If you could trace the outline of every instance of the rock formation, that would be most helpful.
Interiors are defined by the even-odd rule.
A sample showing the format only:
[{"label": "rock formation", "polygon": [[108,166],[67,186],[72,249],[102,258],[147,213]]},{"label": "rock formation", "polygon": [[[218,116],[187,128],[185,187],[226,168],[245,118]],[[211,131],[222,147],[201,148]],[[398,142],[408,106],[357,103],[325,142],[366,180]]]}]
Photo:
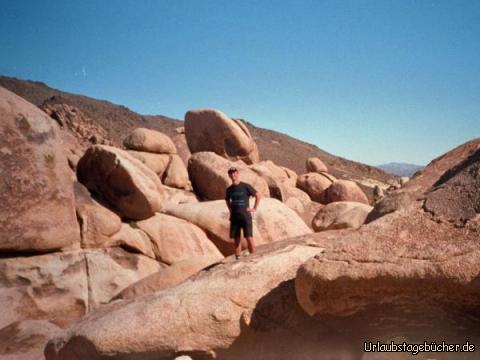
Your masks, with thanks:
[{"label": "rock formation", "polygon": [[0,250],[12,252],[22,251],[35,252],[44,252],[63,248],[79,243],[80,239],[75,213],[73,189],[73,183],[65,154],[62,148],[56,125],[45,113],[18,96],[0,87],[0,171],[1,175],[0,186]]},{"label": "rock formation", "polygon": [[306,166],[307,172],[317,172],[319,173],[324,172],[328,172],[328,169],[326,165],[317,157],[311,157],[313,158],[308,158],[306,162]]},{"label": "rock formation", "polygon": [[220,111],[208,109],[189,110],[185,116],[185,135],[190,150],[192,154],[199,152],[213,152],[229,160],[235,161],[242,160],[248,164],[251,164],[259,161],[259,155],[257,146],[245,124],[240,120],[232,120]]},{"label": "rock formation", "polygon": [[100,145],[95,145],[88,149],[78,163],[77,174],[79,181],[89,189],[105,199],[125,217],[133,219],[144,219],[150,217],[157,211],[161,209],[163,197],[162,185],[156,174],[141,162],[122,150],[112,147]]},{"label": "rock formation", "polygon": [[[200,227],[215,244],[220,251],[225,255],[229,255],[233,254],[233,245],[229,236],[229,214],[224,200],[167,206],[162,210],[168,214],[183,219]],[[266,198],[261,200],[260,207],[253,217],[253,235],[257,245],[278,241],[282,239],[304,235],[312,232],[295,212],[279,201],[275,199]]]},{"label": "rock formation", "polygon": [[197,152],[191,156],[188,165],[188,171],[195,193],[200,197],[206,200],[216,200],[225,198],[225,190],[231,183],[227,173],[228,169],[233,166],[239,170],[240,174],[240,180],[251,184],[262,196],[269,197],[269,189],[265,180],[240,162],[235,163],[227,160],[212,152]]},{"label": "rock formation", "polygon": [[373,207],[362,203],[348,201],[332,202],[320,209],[313,219],[312,224],[314,231],[321,231],[337,229],[353,228],[356,229],[363,225],[369,213],[372,211]]},{"label": "rock formation", "polygon": [[369,205],[369,200],[365,194],[355,182],[347,180],[339,180],[334,182],[326,189],[324,194],[325,202],[328,203],[339,201],[351,201],[363,203]]}]

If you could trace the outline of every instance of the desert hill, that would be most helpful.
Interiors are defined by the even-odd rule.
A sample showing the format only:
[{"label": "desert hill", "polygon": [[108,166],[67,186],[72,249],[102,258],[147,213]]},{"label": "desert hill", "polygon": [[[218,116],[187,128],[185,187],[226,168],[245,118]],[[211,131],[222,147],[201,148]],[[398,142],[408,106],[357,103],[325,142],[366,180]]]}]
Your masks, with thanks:
[{"label": "desert hill", "polygon": [[[121,146],[123,138],[134,129],[138,127],[145,127],[160,131],[171,137],[178,135],[175,129],[184,125],[182,121],[159,115],[141,115],[123,106],[81,95],[71,94],[54,89],[41,82],[32,81],[0,76],[0,85],[38,106],[46,104],[67,104],[77,108],[104,128],[108,135],[109,140],[116,146]],[[318,157],[328,166],[334,176],[368,183],[372,180],[386,183],[395,179],[395,175],[390,175],[375,167],[348,160],[331,154],[317,147],[276,131],[259,128],[247,121],[247,126],[258,146],[261,159],[269,159],[279,165],[287,167],[300,174],[305,173],[305,160],[310,157]]]}]

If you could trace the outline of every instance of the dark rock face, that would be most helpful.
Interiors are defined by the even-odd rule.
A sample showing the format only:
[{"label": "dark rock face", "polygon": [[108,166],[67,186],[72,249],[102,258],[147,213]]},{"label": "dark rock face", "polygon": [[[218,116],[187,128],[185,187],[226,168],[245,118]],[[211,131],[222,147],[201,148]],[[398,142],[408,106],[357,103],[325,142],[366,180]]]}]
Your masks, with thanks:
[{"label": "dark rock face", "polygon": [[480,211],[480,150],[478,150],[458,165],[444,173],[434,185],[432,190],[427,195],[424,206],[425,210],[431,212],[435,217],[444,218],[459,225],[476,216]]},{"label": "dark rock face", "polygon": [[52,119],[36,107],[14,94],[0,87],[0,234],[0,251],[15,251],[44,252],[62,248],[81,241],[74,207],[73,183],[65,154],[62,148],[57,129]]}]

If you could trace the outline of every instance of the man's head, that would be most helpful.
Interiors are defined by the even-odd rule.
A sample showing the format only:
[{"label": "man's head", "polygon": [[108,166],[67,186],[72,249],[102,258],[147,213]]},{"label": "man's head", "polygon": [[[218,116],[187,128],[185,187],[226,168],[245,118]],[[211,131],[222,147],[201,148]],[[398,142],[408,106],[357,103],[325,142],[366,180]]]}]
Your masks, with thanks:
[{"label": "man's head", "polygon": [[237,183],[239,180],[239,172],[237,168],[233,167],[231,167],[228,171],[229,178],[231,179],[232,183]]}]

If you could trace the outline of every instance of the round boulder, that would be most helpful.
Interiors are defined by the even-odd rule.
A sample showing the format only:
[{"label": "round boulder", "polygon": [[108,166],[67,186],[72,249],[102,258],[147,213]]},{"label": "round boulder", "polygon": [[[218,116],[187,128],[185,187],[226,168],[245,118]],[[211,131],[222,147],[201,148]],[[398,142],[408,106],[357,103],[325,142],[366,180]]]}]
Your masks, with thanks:
[{"label": "round boulder", "polygon": [[369,203],[367,196],[355,182],[347,180],[338,180],[325,190],[325,202],[328,203],[340,201],[351,201],[363,203],[368,205]]},{"label": "round boulder", "polygon": [[161,153],[172,154],[176,153],[176,148],[172,140],[166,135],[160,132],[154,130],[143,128],[137,128],[129,135],[124,139],[124,144],[127,149],[134,150],[156,153]]},{"label": "round boulder", "polygon": [[308,158],[306,162],[306,166],[307,172],[327,172],[328,170],[327,166],[317,157],[310,157],[312,158]]},{"label": "round boulder", "polygon": [[189,176],[196,194],[201,198],[208,200],[217,200],[225,198],[225,191],[227,187],[231,185],[231,181],[227,173],[229,168],[233,166],[239,170],[240,176],[240,180],[248,183],[254,187],[263,197],[268,197],[270,193],[268,185],[266,181],[246,166],[240,162],[236,163],[228,160],[212,152],[199,152],[192,155],[188,163],[188,170]]},{"label": "round boulder", "polygon": [[343,201],[341,202],[333,202],[320,209],[313,219],[312,222],[312,227],[316,232],[328,230],[339,229],[352,228],[356,229],[363,225],[369,213],[372,211],[373,207],[362,203],[347,201]]},{"label": "round boulder", "polygon": [[198,152],[211,151],[229,160],[244,160],[248,165],[259,161],[259,155],[257,146],[245,124],[240,120],[235,120],[231,119],[221,112],[213,109],[200,109],[188,111],[185,116],[185,134],[188,146],[192,154]]},{"label": "round boulder", "polygon": [[300,189],[304,191],[309,195],[312,200],[321,203],[326,203],[325,194],[325,190],[330,187],[335,179],[334,177],[328,174],[324,173],[309,173],[298,176],[296,186]]},{"label": "round boulder", "polygon": [[199,227],[189,222],[179,218],[164,214],[158,213],[149,219],[137,222],[137,226],[147,234],[153,245],[153,250],[157,259],[162,262],[169,265],[183,260],[200,256],[207,256],[221,258],[220,252]]}]

